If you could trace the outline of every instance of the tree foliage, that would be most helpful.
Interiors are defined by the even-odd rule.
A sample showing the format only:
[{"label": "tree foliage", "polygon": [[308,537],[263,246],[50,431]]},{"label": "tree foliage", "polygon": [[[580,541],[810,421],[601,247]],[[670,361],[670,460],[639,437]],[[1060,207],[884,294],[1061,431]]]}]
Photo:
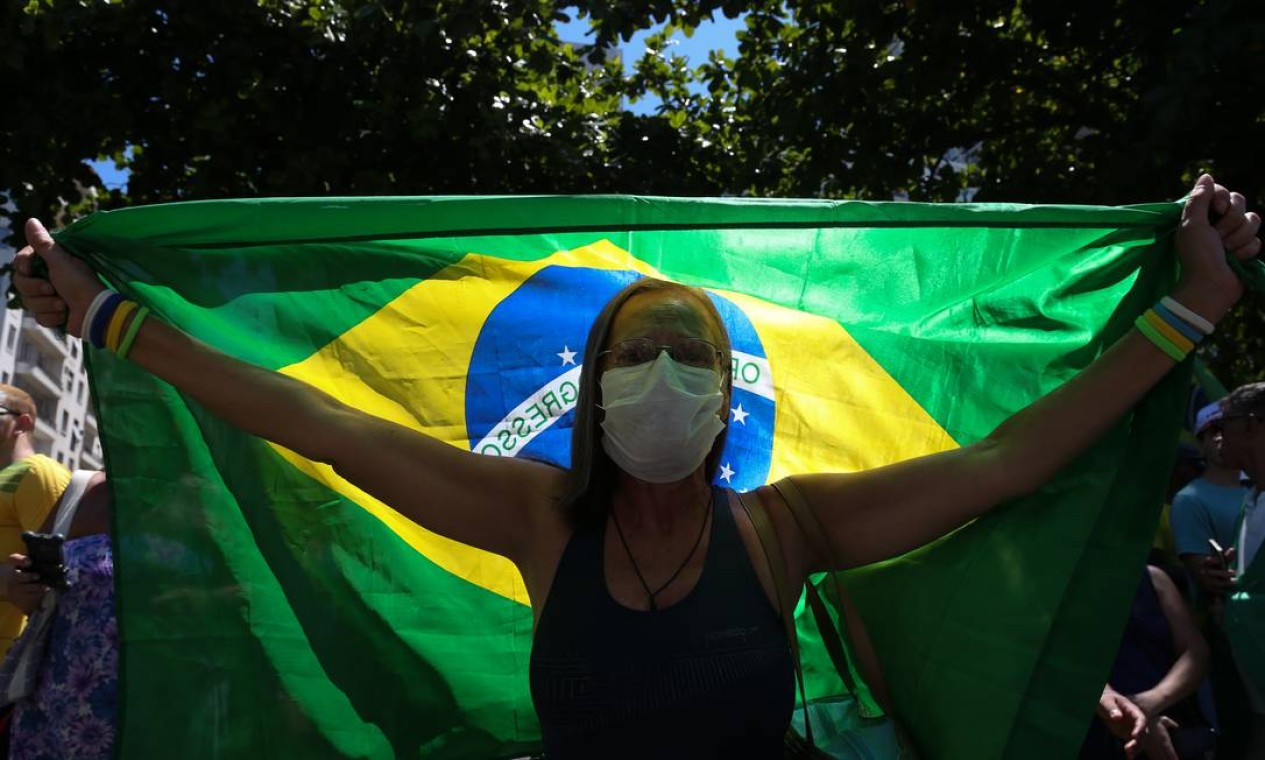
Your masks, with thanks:
[{"label": "tree foliage", "polygon": [[[1063,2],[892,0],[216,0],[11,0],[0,5],[0,60],[8,95],[0,186],[8,191],[14,221],[35,213],[47,216],[100,181],[83,160],[109,156],[130,170],[128,188],[99,196],[102,206],[234,196],[577,192],[751,195],[1123,204],[1179,197],[1202,169],[1246,193],[1256,209],[1265,204],[1265,67],[1265,4],[1249,0],[1110,0]],[[1250,299],[1219,332],[1210,363],[1228,384],[1265,378],[1265,320],[1258,300]],[[744,17],[737,57],[688,62],[672,54],[667,35],[692,29],[717,14]],[[661,22],[666,24],[628,76],[607,47]],[[554,22],[577,12],[594,23],[590,45],[560,42]],[[661,103],[650,116],[630,112],[626,105],[644,97]]]},{"label": "tree foliage", "polygon": [[439,3],[266,0],[83,2],[11,3],[0,25],[17,38],[7,63],[19,70],[10,78],[10,104],[29,117],[7,125],[10,156],[0,176],[24,209],[39,210],[49,199],[33,196],[58,178],[92,180],[79,165],[85,157],[111,156],[130,168],[127,203],[233,196],[392,193],[589,191],[595,188],[596,156],[618,103],[599,83],[616,69],[589,70],[573,49],[557,42],[552,4],[543,0],[475,0]]},{"label": "tree foliage", "polygon": [[[1180,198],[1202,170],[1246,194],[1253,208],[1265,206],[1265,70],[1257,63],[1265,52],[1265,4],[1240,0],[1104,0],[1097,2],[1039,3],[987,0],[956,3],[909,0],[862,1],[768,0],[748,3],[736,61],[713,59],[684,73],[671,59],[643,62],[636,83],[663,98],[662,115],[696,148],[689,169],[723,192],[758,195],[844,197],[952,202],[957,200],[1119,204]],[[1265,296],[1249,297],[1215,336],[1204,357],[1228,385],[1265,379]],[[667,12],[665,2],[643,3],[687,30],[715,12],[736,13],[735,2],[690,0]],[[593,9],[601,41],[625,37],[640,22],[636,13]],[[689,92],[682,80],[702,83],[702,94]]]}]

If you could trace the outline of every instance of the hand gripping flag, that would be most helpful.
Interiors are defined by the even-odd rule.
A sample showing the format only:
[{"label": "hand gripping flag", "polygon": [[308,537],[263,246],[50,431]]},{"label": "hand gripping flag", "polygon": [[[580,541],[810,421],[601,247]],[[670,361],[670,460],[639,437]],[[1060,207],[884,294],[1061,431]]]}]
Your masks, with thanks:
[{"label": "hand gripping flag", "polygon": [[[60,234],[59,241],[165,320],[232,356],[302,379],[357,408],[487,456],[531,456],[566,467],[584,337],[601,304],[631,279],[649,274],[707,288],[732,334],[734,395],[718,482],[742,490],[794,473],[857,470],[970,443],[1089,364],[1172,284],[1178,203],[1116,208],[609,197],[261,199],[184,203],[93,214]],[[318,464],[235,430],[134,366],[90,351],[95,401],[116,506],[116,560],[122,653],[122,757],[515,757],[539,749],[539,734],[526,685],[532,621],[522,581],[508,561],[431,534]],[[900,716],[927,758],[1065,758],[1076,751],[1109,668],[1161,505],[1189,379],[1176,370],[1099,443],[1046,486],[907,556],[845,574],[878,649]],[[811,699],[840,690],[821,646],[806,644]]]}]

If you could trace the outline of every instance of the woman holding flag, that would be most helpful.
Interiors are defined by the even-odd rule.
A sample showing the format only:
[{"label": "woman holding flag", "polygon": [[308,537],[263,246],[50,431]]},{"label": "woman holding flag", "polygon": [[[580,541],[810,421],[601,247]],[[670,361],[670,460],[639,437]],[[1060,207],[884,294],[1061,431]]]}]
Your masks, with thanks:
[{"label": "woman holding flag", "polygon": [[[1236,302],[1243,291],[1225,256],[1249,259],[1260,252],[1259,216],[1245,211],[1245,199],[1201,176],[1186,203],[1176,242],[1183,273],[1172,294],[1143,317],[1132,331],[1072,381],[1009,419],[977,444],[860,473],[796,476],[760,490],[777,546],[763,546],[754,521],[732,493],[712,486],[728,413],[730,344],[718,314],[702,291],[652,280],[637,281],[612,299],[595,321],[584,355],[569,471],[525,460],[478,456],[354,409],[299,381],[234,360],[151,318],[141,307],[105,289],[88,266],[59,247],[36,220],[27,225],[28,247],[17,254],[15,285],[41,325],[59,325],[131,360],[238,427],[322,463],[426,529],[513,560],[527,583],[536,623],[531,665],[532,692],[549,757],[661,757],[778,756],[794,702],[793,663],[778,611],[777,575],[793,590],[802,586],[810,573],[861,566],[907,552],[959,527],[1001,503],[1037,488],[1105,432],[1186,354]],[[858,620],[848,617],[863,672],[881,702],[885,691]],[[809,523],[820,524],[825,543],[791,510],[802,496]],[[33,275],[35,256],[47,263],[48,280]]]}]

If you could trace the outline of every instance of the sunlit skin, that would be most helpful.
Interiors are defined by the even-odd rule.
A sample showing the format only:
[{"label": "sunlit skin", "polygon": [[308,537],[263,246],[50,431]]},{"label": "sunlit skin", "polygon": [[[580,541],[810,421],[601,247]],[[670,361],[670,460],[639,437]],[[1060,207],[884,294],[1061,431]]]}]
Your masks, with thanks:
[{"label": "sunlit skin", "polygon": [[[6,467],[16,461],[33,455],[35,452],[32,446],[30,433],[34,430],[35,421],[31,415],[23,413],[11,414],[0,415],[0,468]],[[0,398],[0,406],[6,409],[10,408],[5,399]]]}]

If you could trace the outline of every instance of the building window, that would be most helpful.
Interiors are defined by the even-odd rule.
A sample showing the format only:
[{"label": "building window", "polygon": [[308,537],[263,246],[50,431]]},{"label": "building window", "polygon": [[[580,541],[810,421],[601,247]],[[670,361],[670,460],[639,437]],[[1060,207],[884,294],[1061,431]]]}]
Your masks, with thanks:
[{"label": "building window", "polygon": [[70,343],[71,357],[77,359],[79,355],[79,341],[71,341]]},{"label": "building window", "polygon": [[62,452],[57,452],[55,457],[59,464],[65,465],[63,458]]},{"label": "building window", "polygon": [[10,373],[6,370],[0,373],[0,382],[3,382],[5,384],[10,384]]},{"label": "building window", "polygon": [[76,452],[80,450],[80,438],[78,433],[73,433],[71,439],[71,445],[70,447],[72,452]]},{"label": "building window", "polygon": [[69,416],[68,411],[63,410],[63,414],[62,414],[60,430],[63,435],[66,433],[69,422]]},{"label": "building window", "polygon": [[84,381],[81,377],[78,383],[77,396],[77,400],[79,404],[83,404],[84,400],[85,385]]},{"label": "building window", "polygon": [[16,325],[10,325],[9,327],[6,345],[6,350],[10,352],[14,351],[16,343],[17,333],[17,329]]}]

